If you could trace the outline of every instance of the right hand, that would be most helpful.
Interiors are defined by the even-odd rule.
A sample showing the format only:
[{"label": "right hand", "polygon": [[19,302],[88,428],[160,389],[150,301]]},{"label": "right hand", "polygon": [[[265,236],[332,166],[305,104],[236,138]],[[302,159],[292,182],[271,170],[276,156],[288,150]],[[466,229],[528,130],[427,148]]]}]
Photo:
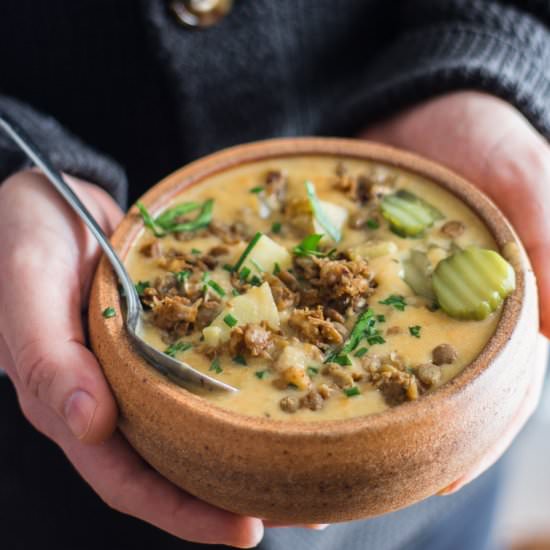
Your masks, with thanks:
[{"label": "right hand", "polygon": [[[248,547],[256,545],[263,536],[263,525],[260,519],[239,516],[213,507],[183,492],[145,464],[116,430],[117,407],[97,360],[86,347],[81,315],[86,306],[88,291],[100,251],[96,241],[43,175],[35,171],[25,171],[14,175],[0,185],[0,348],[0,367],[5,370],[15,386],[23,413],[35,428],[57,443],[81,475],[107,504],[116,510],[144,520],[176,536],[190,541]],[[122,212],[110,197],[98,187],[72,178],[66,179],[108,235],[122,217]]]}]

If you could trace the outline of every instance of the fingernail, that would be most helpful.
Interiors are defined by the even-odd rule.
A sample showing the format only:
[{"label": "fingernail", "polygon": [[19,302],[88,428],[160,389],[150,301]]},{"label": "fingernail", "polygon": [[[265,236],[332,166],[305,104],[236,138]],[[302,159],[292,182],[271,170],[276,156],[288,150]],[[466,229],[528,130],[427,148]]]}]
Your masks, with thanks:
[{"label": "fingernail", "polygon": [[87,433],[93,419],[97,406],[97,402],[90,394],[83,390],[77,390],[69,397],[66,403],[64,413],[66,422],[72,432],[78,439],[82,439]]}]

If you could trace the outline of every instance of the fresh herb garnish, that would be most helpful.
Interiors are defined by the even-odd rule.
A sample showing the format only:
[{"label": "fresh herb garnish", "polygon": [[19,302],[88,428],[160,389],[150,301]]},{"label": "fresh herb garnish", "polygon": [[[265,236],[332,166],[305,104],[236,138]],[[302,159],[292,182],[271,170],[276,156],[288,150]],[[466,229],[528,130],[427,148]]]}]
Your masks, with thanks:
[{"label": "fresh herb garnish", "polygon": [[165,349],[164,352],[167,355],[174,358],[178,352],[182,352],[186,351],[192,347],[192,344],[187,342],[177,342],[173,344],[172,344]]},{"label": "fresh herb garnish", "polygon": [[217,374],[223,372],[223,368],[220,366],[220,362],[218,357],[215,357],[211,363],[210,367],[209,368],[210,371],[214,371]]},{"label": "fresh herb garnish", "polygon": [[160,215],[155,219],[155,223],[164,229],[169,230],[172,225],[174,225],[174,221],[176,218],[198,209],[201,207],[201,203],[193,202],[187,202],[175,206],[166,210]]},{"label": "fresh herb garnish", "polygon": [[232,291],[232,295],[235,297],[240,295],[240,293],[237,289],[233,288]]},{"label": "fresh herb garnish", "polygon": [[192,254],[195,255],[199,255],[203,252],[201,250],[196,248],[192,248],[191,251]]},{"label": "fresh herb garnish", "polygon": [[[184,203],[166,211],[156,218],[152,217],[144,205],[140,201],[136,202],[136,206],[140,212],[145,226],[151,230],[155,236],[162,237],[171,232],[179,232],[194,231],[208,225],[211,221],[214,201],[211,198],[203,203]],[[195,219],[187,222],[177,223],[176,219],[182,215],[198,209],[201,209]]]},{"label": "fresh herb garnish", "polygon": [[311,378],[319,373],[319,368],[311,366],[308,366],[306,370],[307,373]]},{"label": "fresh herb garnish", "polygon": [[189,270],[185,270],[175,273],[175,275],[176,279],[179,284],[181,284],[191,275],[191,271]]},{"label": "fresh herb garnish", "polygon": [[253,194],[258,194],[264,191],[264,187],[260,186],[257,186],[250,189],[249,192]]},{"label": "fresh herb garnish", "polygon": [[223,319],[223,320],[227,326],[228,326],[231,328],[236,326],[238,322],[236,318],[232,315],[231,314],[227,314]]},{"label": "fresh herb garnish", "polygon": [[245,249],[237,262],[233,267],[233,271],[238,272],[248,256],[252,250],[256,245],[263,235],[261,232],[257,232],[253,237]]},{"label": "fresh herb garnish", "polygon": [[232,360],[233,362],[244,366],[247,366],[247,362],[245,357],[242,355],[237,355],[232,358]]},{"label": "fresh herb garnish", "polygon": [[368,228],[375,230],[380,228],[380,224],[379,221],[373,218],[367,220],[366,224]]},{"label": "fresh herb garnish", "polygon": [[276,234],[278,234],[281,232],[282,226],[281,222],[274,222],[271,227],[271,231]]},{"label": "fresh herb garnish", "polygon": [[116,316],[116,312],[114,308],[112,307],[108,307],[103,310],[102,314],[104,318],[109,319],[107,318],[112,318]]},{"label": "fresh herb garnish", "polygon": [[136,205],[142,217],[144,225],[157,237],[162,237],[166,235],[166,232],[159,226],[157,224],[154,219],[150,214],[145,206],[139,201],[137,201]]},{"label": "fresh herb garnish", "polygon": [[400,311],[404,311],[407,304],[404,297],[400,295],[391,295],[384,300],[378,302],[381,304],[390,306]]},{"label": "fresh herb garnish", "polygon": [[196,218],[193,220],[186,222],[172,225],[169,229],[170,232],[186,232],[195,231],[209,225],[212,219],[212,215],[214,203],[214,199],[209,199],[203,203],[201,208]]},{"label": "fresh herb garnish", "polygon": [[386,320],[385,315],[381,314],[378,314],[376,317],[377,321],[381,323],[385,322]]},{"label": "fresh herb garnish", "polygon": [[264,371],[256,371],[255,374],[256,377],[261,380],[262,379],[263,379],[265,375],[266,375],[268,371],[266,370],[262,370]]},{"label": "fresh herb garnish", "polygon": [[293,253],[298,256],[308,256],[325,257],[331,253],[322,252],[318,248],[319,243],[323,237],[323,234],[312,234],[307,236],[297,245],[293,249]]},{"label": "fresh herb garnish", "polygon": [[226,293],[225,292],[223,288],[215,281],[213,280],[209,280],[207,284],[216,292],[219,296],[224,297]]},{"label": "fresh herb garnish", "polygon": [[348,354],[340,352],[340,353],[333,357],[331,362],[336,363],[342,366],[351,366],[352,362]]},{"label": "fresh herb garnish", "polygon": [[410,335],[414,337],[419,338],[421,337],[421,331],[422,327],[419,325],[414,325],[416,326],[411,326],[409,327],[409,331]]},{"label": "fresh herb garnish", "polygon": [[138,295],[141,296],[143,295],[145,289],[150,287],[150,285],[149,281],[137,281],[139,282],[135,284],[135,288]]},{"label": "fresh herb garnish", "polygon": [[364,356],[368,351],[368,348],[364,347],[362,347],[358,349],[354,354],[355,357],[360,358]]},{"label": "fresh herb garnish", "polygon": [[233,271],[233,266],[230,264],[227,263],[223,265],[223,269],[226,271],[231,272]]},{"label": "fresh herb garnish", "polygon": [[278,262],[275,262],[274,264],[273,275],[276,275],[281,272],[281,270],[280,266]]},{"label": "fresh herb garnish", "polygon": [[262,283],[262,279],[256,275],[254,275],[249,281],[251,285],[256,286],[260,286]]},{"label": "fresh herb garnish", "polygon": [[362,313],[357,320],[350,334],[341,349],[333,352],[326,358],[325,362],[333,362],[335,357],[336,357],[340,354],[346,354],[355,350],[361,340],[370,329],[371,331],[375,324],[374,313],[372,309],[368,309]]},{"label": "fresh herb garnish", "polygon": [[380,335],[379,331],[376,331],[372,334],[367,336],[366,338],[369,345],[383,344],[386,342],[384,338]]},{"label": "fresh herb garnish", "polygon": [[350,388],[344,388],[343,391],[346,395],[347,397],[351,397],[360,395],[360,391],[358,387],[356,386],[354,386]]},{"label": "fresh herb garnish", "polygon": [[310,181],[306,181],[305,184],[308,198],[315,217],[320,226],[324,229],[334,242],[339,242],[341,238],[340,232],[332,223],[323,209],[320,201],[317,197],[314,184]]},{"label": "fresh herb garnish", "polygon": [[250,268],[246,267],[243,267],[239,274],[239,278],[243,281],[246,281],[251,272]]}]

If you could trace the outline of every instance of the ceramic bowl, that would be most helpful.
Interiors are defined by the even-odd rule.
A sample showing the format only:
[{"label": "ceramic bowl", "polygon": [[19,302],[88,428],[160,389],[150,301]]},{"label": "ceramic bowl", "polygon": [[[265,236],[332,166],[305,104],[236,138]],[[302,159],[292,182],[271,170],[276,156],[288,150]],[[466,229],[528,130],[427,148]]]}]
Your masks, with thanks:
[{"label": "ceramic bowl", "polygon": [[[299,155],[331,155],[379,161],[425,176],[455,194],[481,217],[517,272],[517,289],[505,302],[496,332],[476,360],[445,386],[419,399],[371,416],[323,422],[287,422],[240,415],[221,408],[176,386],[153,369],[134,351],[124,329],[116,278],[104,257],[99,264],[89,302],[90,340],[118,403],[120,413],[119,428],[138,453],[167,479],[199,498],[232,512],[289,523],[332,522],[370,517],[395,510],[433,495],[461,476],[500,438],[525,396],[529,380],[529,365],[536,360],[539,319],[535,278],[517,235],[494,204],[461,177],[431,162],[402,151],[362,141],[336,139],[304,138],[272,140],[239,146],[216,153],[182,168],[155,185],[142,199],[146,206],[156,211],[189,186],[198,185],[212,175],[247,162]],[[111,239],[123,258],[143,227],[136,208],[132,207]],[[114,304],[118,315],[107,323],[100,312]]]}]

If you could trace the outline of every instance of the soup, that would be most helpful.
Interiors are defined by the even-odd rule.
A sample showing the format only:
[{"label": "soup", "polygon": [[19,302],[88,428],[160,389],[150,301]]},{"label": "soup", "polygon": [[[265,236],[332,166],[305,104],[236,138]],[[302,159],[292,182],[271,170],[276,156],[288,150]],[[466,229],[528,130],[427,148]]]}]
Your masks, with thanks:
[{"label": "soup", "polygon": [[478,355],[496,329],[503,299],[514,289],[514,271],[496,251],[495,241],[479,218],[461,201],[434,183],[412,173],[364,160],[311,156],[255,162],[231,169],[185,191],[155,219],[140,205],[146,228],[131,248],[127,264],[145,309],[142,337],[153,346],[241,390],[234,393],[189,388],[220,406],[243,414],[288,420],[318,420],[347,418],[375,413],[420,397],[453,378]]}]

